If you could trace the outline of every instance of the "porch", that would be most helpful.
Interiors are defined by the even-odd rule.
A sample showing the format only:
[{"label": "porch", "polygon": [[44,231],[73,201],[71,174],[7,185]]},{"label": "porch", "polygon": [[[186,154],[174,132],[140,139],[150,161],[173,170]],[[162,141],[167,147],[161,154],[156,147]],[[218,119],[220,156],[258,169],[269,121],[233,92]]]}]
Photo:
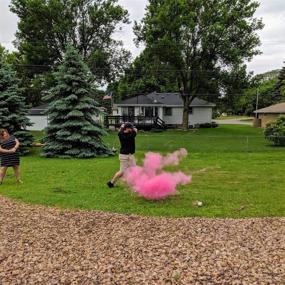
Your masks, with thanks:
[{"label": "porch", "polygon": [[144,130],[159,129],[166,129],[166,126],[164,121],[157,116],[141,116],[111,115],[107,115],[109,116],[105,116],[104,124],[106,128],[112,127],[119,128],[122,124],[126,122],[130,122],[136,126],[136,128]]}]

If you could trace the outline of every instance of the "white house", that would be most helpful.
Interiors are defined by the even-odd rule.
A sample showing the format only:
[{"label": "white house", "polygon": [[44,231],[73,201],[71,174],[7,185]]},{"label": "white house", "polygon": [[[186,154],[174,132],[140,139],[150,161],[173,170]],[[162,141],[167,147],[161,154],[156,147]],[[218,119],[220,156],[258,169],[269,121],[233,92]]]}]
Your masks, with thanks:
[{"label": "white house", "polygon": [[[48,103],[31,109],[29,111],[28,117],[33,125],[29,127],[28,126],[28,130],[35,131],[39,131],[43,130],[47,127],[48,123],[48,114],[46,114],[46,111],[48,107]],[[95,116],[93,119],[102,125],[103,125],[104,120],[104,116],[102,115],[98,115],[100,116]],[[104,111],[106,110],[102,107],[100,107],[101,111],[105,112]]]},{"label": "white house", "polygon": [[28,127],[28,130],[36,131],[40,131],[45,129],[47,127],[48,121],[48,117],[45,113],[48,106],[48,104],[47,104],[36,107],[35,107],[29,110],[28,118],[29,118],[32,124],[32,126]]},{"label": "white house", "polygon": [[[177,126],[182,124],[183,108],[183,102],[180,93],[158,93],[154,92],[147,95],[140,95],[124,100],[119,103],[113,105],[113,116],[126,116],[130,117],[134,116],[151,117],[158,117],[165,122],[166,125],[170,125]],[[189,117],[189,125],[192,126],[199,124],[207,123],[211,123],[212,121],[213,108],[215,107],[215,104],[206,101],[195,97],[190,106]]]}]

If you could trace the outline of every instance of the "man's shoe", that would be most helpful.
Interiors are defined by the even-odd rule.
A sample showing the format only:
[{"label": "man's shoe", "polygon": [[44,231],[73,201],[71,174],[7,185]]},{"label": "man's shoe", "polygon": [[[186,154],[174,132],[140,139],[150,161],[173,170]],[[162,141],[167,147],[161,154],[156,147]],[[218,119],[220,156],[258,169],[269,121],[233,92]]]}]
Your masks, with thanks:
[{"label": "man's shoe", "polygon": [[114,186],[114,185],[110,180],[107,184],[109,188],[113,188]]}]

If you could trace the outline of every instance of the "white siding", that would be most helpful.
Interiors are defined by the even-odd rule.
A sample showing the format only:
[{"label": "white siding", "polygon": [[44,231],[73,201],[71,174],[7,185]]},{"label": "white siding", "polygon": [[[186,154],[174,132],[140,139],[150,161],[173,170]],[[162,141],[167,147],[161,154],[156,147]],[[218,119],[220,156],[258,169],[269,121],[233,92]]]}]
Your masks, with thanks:
[{"label": "white siding", "polygon": [[35,131],[39,131],[44,130],[47,126],[47,122],[48,120],[46,115],[34,115],[32,116],[28,116],[28,117],[33,125],[27,128],[28,130]]},{"label": "white siding", "polygon": [[[206,123],[210,123],[212,120],[212,108],[206,107],[193,107],[193,113],[189,115],[189,125],[192,125]],[[172,107],[172,116],[163,116],[163,120],[164,120],[166,124],[173,125],[171,124],[178,125],[182,124],[183,110],[183,108],[179,107]]]},{"label": "white siding", "polygon": [[212,120],[212,108],[206,107],[193,107],[193,113],[191,114],[189,114],[189,125],[192,125],[206,123],[210,123]]},{"label": "white siding", "polygon": [[172,111],[172,115],[170,116],[166,116],[164,114],[162,119],[165,121],[166,124],[171,125],[178,125],[182,124],[182,122],[183,108],[179,107],[171,107]]},{"label": "white siding", "polygon": [[158,110],[158,117],[162,119],[163,119],[163,107],[159,107]]},{"label": "white siding", "polygon": [[117,116],[115,115],[120,116],[122,115],[122,108],[120,107],[115,107],[117,108],[113,108],[112,113],[112,115]]},{"label": "white siding", "polygon": [[[47,127],[48,123],[48,119],[46,115],[35,115],[31,116],[28,116],[28,119],[29,117],[31,123],[33,123],[33,125],[27,128],[28,130],[35,131],[41,131],[45,129]],[[104,116],[102,115],[98,116],[93,116],[94,121],[102,125],[103,125],[104,121]]]},{"label": "white siding", "polygon": [[141,113],[141,108],[139,107],[135,107],[135,116],[139,116]]}]

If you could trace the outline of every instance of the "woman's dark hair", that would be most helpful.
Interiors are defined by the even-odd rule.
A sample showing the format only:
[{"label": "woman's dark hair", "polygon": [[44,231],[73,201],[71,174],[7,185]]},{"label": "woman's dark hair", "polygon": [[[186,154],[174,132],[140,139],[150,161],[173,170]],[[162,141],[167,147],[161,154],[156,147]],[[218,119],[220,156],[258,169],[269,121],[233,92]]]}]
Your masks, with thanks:
[{"label": "woman's dark hair", "polygon": [[0,129],[0,137],[2,137],[5,132],[9,134],[8,130],[6,129]]}]

